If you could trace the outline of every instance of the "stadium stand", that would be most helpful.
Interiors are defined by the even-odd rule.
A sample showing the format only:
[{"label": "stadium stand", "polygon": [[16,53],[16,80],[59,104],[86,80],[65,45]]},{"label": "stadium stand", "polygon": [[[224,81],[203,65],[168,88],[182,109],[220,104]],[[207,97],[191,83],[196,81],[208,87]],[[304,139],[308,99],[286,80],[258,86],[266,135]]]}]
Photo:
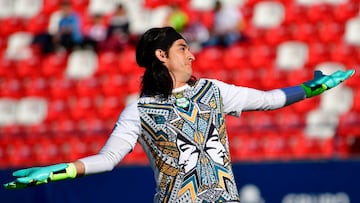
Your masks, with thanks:
[{"label": "stadium stand", "polygon": [[[359,155],[352,153],[352,145],[360,136],[360,34],[359,0],[264,0],[245,0],[239,1],[223,0],[242,11],[246,24],[245,32],[249,41],[237,43],[227,48],[219,47],[207,47],[195,53],[198,59],[194,63],[194,72],[197,76],[214,77],[234,84],[266,89],[298,84],[311,78],[314,69],[321,69],[328,73],[333,66],[340,69],[353,68],[357,70],[356,75],[338,89],[280,110],[265,113],[259,112],[250,114],[244,113],[240,119],[228,117],[227,122],[232,158],[237,161],[327,159],[339,156],[345,158]],[[47,31],[56,32],[57,13],[61,0],[0,0],[0,102],[0,167],[20,167],[36,163],[44,165],[61,161],[68,161],[97,152],[105,141],[119,114],[129,100],[137,96],[140,77],[143,70],[137,67],[134,54],[134,44],[130,42],[122,52],[107,51],[97,52],[90,50],[59,51],[42,54],[38,47],[30,43],[34,36]],[[118,3],[123,3],[128,10],[131,32],[136,40],[137,35],[151,26],[158,26],[170,0],[105,1],[101,0],[71,0],[72,5],[86,27],[92,14],[101,14],[108,18]],[[208,28],[213,20],[211,10],[213,1],[202,1],[196,0],[186,1],[176,0],[190,16],[198,16]],[[141,147],[137,146],[134,151],[124,160],[123,164],[148,164]]]}]

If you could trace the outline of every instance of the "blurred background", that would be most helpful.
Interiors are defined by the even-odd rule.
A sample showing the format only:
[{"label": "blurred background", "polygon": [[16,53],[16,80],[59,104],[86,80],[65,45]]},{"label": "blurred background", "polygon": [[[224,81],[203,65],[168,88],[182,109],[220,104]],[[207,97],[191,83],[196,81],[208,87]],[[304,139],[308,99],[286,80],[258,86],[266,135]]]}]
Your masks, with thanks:
[{"label": "blurred background", "polygon": [[[4,183],[11,180],[11,171],[19,168],[73,161],[79,158],[97,153],[106,140],[124,106],[138,96],[140,80],[143,70],[136,65],[134,51],[139,35],[151,27],[172,26],[186,37],[196,58],[193,67],[195,76],[213,78],[238,85],[268,90],[275,88],[297,85],[313,78],[313,70],[322,70],[326,75],[338,70],[356,69],[355,75],[340,86],[321,95],[275,111],[243,113],[240,118],[228,117],[226,121],[235,176],[243,203],[277,202],[290,203],[337,203],[360,202],[358,189],[360,162],[360,18],[359,14],[360,0],[206,0],[67,0],[0,0],[0,181]],[[127,156],[113,172],[17,191],[0,190],[1,199],[16,202],[100,202],[151,202],[155,187],[153,175],[141,147],[137,145],[134,151]]]}]

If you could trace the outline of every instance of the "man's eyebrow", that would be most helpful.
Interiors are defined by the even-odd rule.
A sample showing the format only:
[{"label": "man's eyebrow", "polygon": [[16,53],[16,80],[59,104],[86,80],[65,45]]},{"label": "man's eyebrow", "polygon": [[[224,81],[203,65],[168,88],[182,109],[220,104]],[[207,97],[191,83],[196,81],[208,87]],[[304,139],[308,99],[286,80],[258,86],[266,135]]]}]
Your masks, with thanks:
[{"label": "man's eyebrow", "polygon": [[176,46],[188,48],[190,47],[188,45],[184,43],[181,43]]}]

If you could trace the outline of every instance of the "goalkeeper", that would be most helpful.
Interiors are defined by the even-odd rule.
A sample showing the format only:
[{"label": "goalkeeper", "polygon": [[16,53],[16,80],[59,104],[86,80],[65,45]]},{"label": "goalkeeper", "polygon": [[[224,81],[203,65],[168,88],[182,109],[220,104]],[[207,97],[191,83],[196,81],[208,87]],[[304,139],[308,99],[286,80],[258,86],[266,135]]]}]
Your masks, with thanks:
[{"label": "goalkeeper", "polygon": [[113,130],[106,143],[98,154],[80,159],[70,163],[61,163],[55,165],[18,170],[13,173],[15,180],[3,185],[8,189],[18,189],[61,180],[70,179],[86,175],[100,173],[112,170],[133,148],[138,140],[148,157],[156,178],[157,191],[154,197],[154,202],[240,202],[240,200],[231,165],[228,138],[225,126],[225,114],[237,116],[246,111],[278,109],[294,103],[320,94],[338,85],[353,75],[355,70],[337,71],[329,75],[325,75],[320,71],[315,71],[314,78],[297,86],[288,87],[265,91],[228,84],[215,79],[195,78],[192,74],[192,62],[196,59],[189,49],[187,41],[177,32],[172,27],[151,28],[142,35],[136,48],[136,57],[137,65],[146,69],[142,78],[140,98],[125,108],[118,119]]}]

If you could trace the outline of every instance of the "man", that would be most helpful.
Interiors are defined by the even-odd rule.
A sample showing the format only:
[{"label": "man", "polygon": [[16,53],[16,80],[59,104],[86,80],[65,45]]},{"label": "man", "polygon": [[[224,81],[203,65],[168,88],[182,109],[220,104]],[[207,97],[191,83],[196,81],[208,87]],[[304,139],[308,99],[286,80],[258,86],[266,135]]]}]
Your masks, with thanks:
[{"label": "man", "polygon": [[228,140],[224,117],[226,113],[239,116],[242,111],[277,109],[309,97],[317,95],[347,79],[353,74],[354,70],[344,71],[338,71],[328,76],[316,72],[315,78],[299,86],[290,87],[268,91],[264,91],[231,85],[212,79],[195,79],[192,75],[192,63],[195,59],[185,39],[171,27],[153,28],[144,33],[137,46],[136,53],[136,58],[138,65],[145,68],[142,83],[141,97],[134,103],[127,106],[124,110],[116,123],[113,131],[106,144],[97,155],[86,157],[72,163],[65,163],[44,167],[38,167],[20,170],[13,173],[17,180],[3,185],[9,189],[14,189],[92,174],[99,173],[112,170],[133,148],[138,140],[147,154],[156,177],[157,191],[154,198],[154,202],[239,202],[240,200],[232,171]]}]

